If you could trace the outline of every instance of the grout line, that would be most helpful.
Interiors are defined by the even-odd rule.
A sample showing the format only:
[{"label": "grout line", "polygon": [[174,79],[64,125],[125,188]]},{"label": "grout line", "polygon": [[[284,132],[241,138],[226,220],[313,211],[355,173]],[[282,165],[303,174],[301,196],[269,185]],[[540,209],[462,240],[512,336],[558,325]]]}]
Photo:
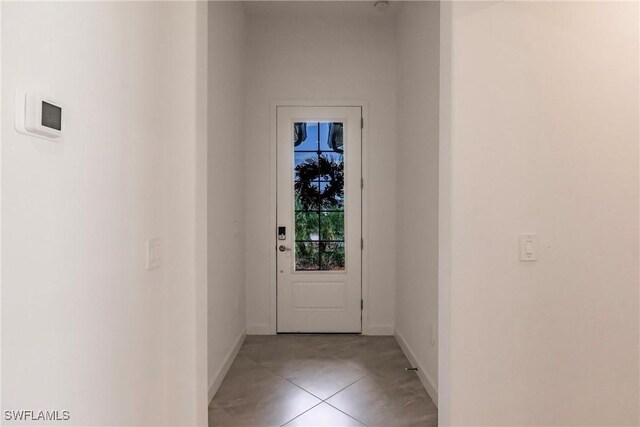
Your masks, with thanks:
[{"label": "grout line", "polygon": [[363,425],[366,426],[367,424],[350,414],[331,404],[328,400],[329,399],[335,396],[346,389],[347,388],[358,382],[368,376],[369,376],[369,373],[366,373],[365,375],[342,389],[330,396],[321,403],[325,403],[335,409],[344,414],[357,421]]},{"label": "grout line", "polygon": [[305,389],[301,386],[295,383],[288,379],[277,374],[275,375],[277,375],[284,379],[286,381],[290,383],[299,388],[307,393],[320,400],[321,401],[317,404],[323,403],[324,401],[321,397],[317,396],[309,391]]},{"label": "grout line", "polygon": [[283,424],[280,426],[283,427],[287,424],[298,418],[304,414],[308,412],[314,408],[320,405],[325,402],[321,401],[323,402],[320,402],[308,409],[301,413],[297,415],[293,418],[287,421]]},{"label": "grout line", "polygon": [[318,396],[313,393],[276,372],[256,361],[253,362],[256,364],[288,382],[293,385],[309,394],[322,401],[319,403],[322,403],[349,387],[369,375],[370,375],[370,372],[364,372],[364,375],[356,380],[337,391],[324,399]]},{"label": "grout line", "polygon": [[254,360],[249,357],[244,356],[251,360],[255,363],[260,367],[268,371],[274,375],[282,379],[291,384],[302,391],[309,394],[317,399],[321,401],[299,414],[295,416],[291,419],[285,422],[281,427],[292,421],[315,407],[324,403],[324,400],[298,385],[294,383],[285,377],[265,366],[261,363]]},{"label": "grout line", "polygon": [[365,373],[365,375],[361,377],[344,387],[323,400],[323,402],[325,402],[329,399],[333,397],[339,393],[345,390],[345,389],[358,382],[369,375],[369,373]]},{"label": "grout line", "polygon": [[[337,391],[324,399],[312,393],[301,386],[293,382],[287,378],[274,371],[268,367],[265,366],[261,363],[250,358],[250,357],[244,356],[251,360],[259,366],[267,370],[278,377],[279,377],[305,392],[320,400],[317,404],[308,409],[292,418],[282,425],[283,426],[299,417],[305,413],[318,406],[324,403],[364,425],[366,424],[353,416],[341,410],[330,404],[327,400],[333,397],[364,378],[370,375],[370,371],[364,371],[364,375],[356,380]],[[305,344],[304,347],[309,348]]]},{"label": "grout line", "polygon": [[363,426],[367,426],[367,424],[352,415],[351,415],[337,407],[328,402],[322,402],[324,403],[344,414],[353,419],[357,421],[363,425]]},{"label": "grout line", "polygon": [[[323,402],[325,401],[321,398],[322,397],[317,396],[299,385],[293,382],[287,378],[274,371],[268,367],[263,365],[263,364],[247,357],[259,366],[264,369],[270,372],[276,376],[284,380],[305,392],[320,400],[319,404]],[[288,422],[291,421],[290,419]]]},{"label": "grout line", "polygon": [[[337,391],[324,399],[314,394],[280,374],[274,371],[268,367],[248,356],[243,356],[255,363],[262,368],[293,385],[297,388],[311,395],[321,401],[302,412],[286,422],[281,427],[289,423],[323,403],[353,419],[366,426],[364,422],[328,402],[328,400],[335,396],[356,383],[369,376],[376,377],[374,371],[367,369],[355,368],[365,374],[356,380]],[[294,342],[298,345],[321,355],[349,366],[352,366],[343,360],[338,358],[331,354],[327,355],[302,342]],[[396,384],[392,386],[417,397],[424,399],[426,399],[422,396],[410,389],[406,389]],[[247,344],[250,345],[261,345],[262,343]]]},{"label": "grout line", "polygon": [[319,397],[314,395],[307,390],[283,377],[286,380],[306,392],[321,400],[320,402],[289,420],[280,427],[282,427],[318,406],[325,403],[334,409],[355,420],[365,426],[368,425],[362,421],[358,419],[354,416],[338,408],[327,401],[329,399],[333,397],[352,385],[358,382],[370,374],[365,374],[365,375],[353,382],[349,384],[323,400]]},{"label": "grout line", "polygon": [[[260,362],[254,360],[247,356],[244,356],[266,370],[281,378],[300,389],[313,396],[321,401],[319,404],[332,397],[346,388],[363,378],[369,374],[369,372],[365,372],[365,375],[334,393],[325,399],[323,399],[320,397],[307,390],[301,386],[293,382],[287,378],[274,371]],[[295,342],[306,349],[311,350],[319,354],[324,356],[323,354],[303,343]],[[332,359],[334,357],[330,356]],[[335,360],[340,360],[336,358]],[[291,420],[287,421],[290,422]]]},{"label": "grout line", "polygon": [[268,367],[263,365],[263,364],[247,357],[247,358],[251,360],[255,363],[260,367],[268,371],[274,375],[282,379],[295,386],[301,390],[307,393],[320,400],[322,401],[317,404],[324,402],[323,401],[320,397],[319,397],[310,392],[297,384],[294,383],[287,378],[274,371]]}]

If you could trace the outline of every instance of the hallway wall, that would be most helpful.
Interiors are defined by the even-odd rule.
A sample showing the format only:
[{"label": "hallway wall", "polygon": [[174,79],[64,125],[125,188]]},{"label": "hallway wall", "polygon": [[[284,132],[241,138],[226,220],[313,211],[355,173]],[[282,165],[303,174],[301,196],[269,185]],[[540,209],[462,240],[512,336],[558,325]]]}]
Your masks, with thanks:
[{"label": "hallway wall", "polygon": [[[638,2],[452,2],[447,27],[443,29],[450,57],[449,97],[443,107],[450,112],[450,158],[448,173],[451,178],[451,283],[441,283],[450,294],[450,351],[450,366],[440,372],[451,379],[448,395],[439,394],[452,405],[439,413],[444,425],[578,426],[587,425],[638,425],[640,396],[639,303],[639,148],[640,130]],[[518,235],[527,232],[539,233],[538,262],[519,262]]]},{"label": "hallway wall", "polygon": [[245,19],[241,2],[209,2],[208,7],[208,143],[208,355],[208,381],[209,399],[213,396],[228,368],[227,363],[243,339],[246,331],[245,294],[244,215],[245,200],[244,139],[244,123]]},{"label": "hallway wall", "polygon": [[247,100],[245,109],[247,192],[246,204],[247,318],[249,333],[273,333],[275,329],[270,317],[272,302],[270,283],[274,250],[274,232],[270,217],[274,204],[270,191],[271,167],[270,137],[271,121],[271,103],[278,101],[368,101],[369,116],[365,124],[369,137],[367,141],[369,178],[365,184],[369,192],[369,239],[365,242],[369,251],[369,295],[364,298],[369,311],[369,333],[390,335],[394,333],[395,265],[395,146],[396,142],[394,25],[392,11],[376,12],[370,3],[292,2],[256,2],[248,10]]},{"label": "hallway wall", "polygon": [[[191,3],[129,2],[2,2],[2,344],[2,411],[17,410],[69,410],[69,425],[189,425],[206,422],[206,407],[203,367],[200,371],[196,327],[198,319],[196,242],[198,233],[196,179],[199,130],[200,40],[199,4]],[[63,104],[66,126],[64,138],[56,143],[19,134],[14,129],[14,90],[19,86],[49,96]],[[162,267],[146,271],[146,241],[153,237],[162,237]]]},{"label": "hallway wall", "polygon": [[438,191],[439,145],[439,2],[405,2],[398,14],[396,22],[397,86],[397,125],[398,129],[396,191],[397,208],[396,263],[396,336],[406,352],[411,354],[419,369],[418,373],[433,400],[437,403],[438,357],[437,335],[438,327]]}]

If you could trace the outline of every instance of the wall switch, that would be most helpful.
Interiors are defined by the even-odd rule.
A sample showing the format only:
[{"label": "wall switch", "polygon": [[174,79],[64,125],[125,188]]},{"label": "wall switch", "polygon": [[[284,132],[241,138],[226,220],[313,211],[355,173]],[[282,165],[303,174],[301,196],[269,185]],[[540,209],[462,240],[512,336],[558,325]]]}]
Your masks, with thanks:
[{"label": "wall switch", "polygon": [[538,244],[538,240],[537,235],[530,233],[520,234],[520,261],[537,261]]},{"label": "wall switch", "polygon": [[147,243],[147,264],[146,266],[147,270],[158,268],[161,264],[161,238],[150,238]]}]

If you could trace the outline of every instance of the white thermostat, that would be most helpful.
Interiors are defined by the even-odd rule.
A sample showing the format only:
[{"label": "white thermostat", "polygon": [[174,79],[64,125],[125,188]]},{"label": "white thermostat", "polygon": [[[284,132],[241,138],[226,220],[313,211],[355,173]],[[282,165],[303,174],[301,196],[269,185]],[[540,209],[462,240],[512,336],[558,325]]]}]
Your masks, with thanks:
[{"label": "white thermostat", "polygon": [[16,105],[16,118],[15,125],[18,132],[47,139],[57,139],[62,136],[64,128],[64,110],[61,104],[54,100],[36,93],[18,90],[15,97]]}]

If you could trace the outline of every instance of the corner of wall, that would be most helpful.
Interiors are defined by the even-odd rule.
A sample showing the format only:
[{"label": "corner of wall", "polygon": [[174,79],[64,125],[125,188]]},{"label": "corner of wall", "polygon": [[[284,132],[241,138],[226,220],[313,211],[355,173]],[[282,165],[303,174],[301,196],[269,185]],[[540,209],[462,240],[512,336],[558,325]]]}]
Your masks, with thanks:
[{"label": "corner of wall", "polygon": [[247,333],[246,329],[240,333],[232,347],[227,354],[221,367],[209,380],[208,393],[208,403],[210,403],[217,392],[231,366],[242,346],[246,337]]},{"label": "corner of wall", "polygon": [[418,369],[417,373],[420,380],[424,387],[436,406],[438,406],[438,393],[437,386],[433,380],[429,376],[425,368],[416,356],[413,350],[406,341],[401,333],[396,329],[395,333],[394,335],[403,352],[413,367]]}]

